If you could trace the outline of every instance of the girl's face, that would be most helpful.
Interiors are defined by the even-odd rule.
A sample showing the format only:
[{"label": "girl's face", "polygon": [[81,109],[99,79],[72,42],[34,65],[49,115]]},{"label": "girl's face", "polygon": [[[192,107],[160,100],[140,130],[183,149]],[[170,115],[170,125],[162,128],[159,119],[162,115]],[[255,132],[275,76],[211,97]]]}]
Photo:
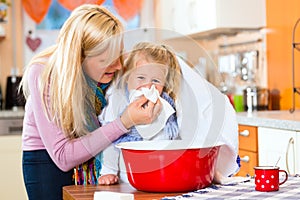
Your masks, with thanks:
[{"label": "girl's face", "polygon": [[161,94],[163,90],[166,81],[167,71],[167,66],[160,64],[147,62],[147,61],[142,60],[137,62],[137,66],[136,67],[130,74],[128,78],[127,85],[128,83],[128,90],[137,90],[141,88],[141,87],[145,87],[150,88],[153,84],[159,92]]},{"label": "girl's face", "polygon": [[122,64],[121,63],[120,58],[119,58],[114,61],[108,67],[107,64],[107,60],[109,57],[107,50],[106,52],[96,56],[86,58],[83,64],[83,69],[88,76],[94,80],[101,83],[109,83],[114,77],[116,72],[122,68]]}]

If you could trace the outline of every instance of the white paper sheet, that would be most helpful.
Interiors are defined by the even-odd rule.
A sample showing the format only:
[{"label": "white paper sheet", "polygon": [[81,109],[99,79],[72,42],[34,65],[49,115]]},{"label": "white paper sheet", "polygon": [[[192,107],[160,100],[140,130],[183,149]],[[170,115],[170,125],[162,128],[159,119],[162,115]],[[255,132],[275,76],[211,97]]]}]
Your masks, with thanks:
[{"label": "white paper sheet", "polygon": [[98,191],[94,193],[94,200],[134,200],[134,195],[132,194],[126,193],[122,193],[106,191]]}]

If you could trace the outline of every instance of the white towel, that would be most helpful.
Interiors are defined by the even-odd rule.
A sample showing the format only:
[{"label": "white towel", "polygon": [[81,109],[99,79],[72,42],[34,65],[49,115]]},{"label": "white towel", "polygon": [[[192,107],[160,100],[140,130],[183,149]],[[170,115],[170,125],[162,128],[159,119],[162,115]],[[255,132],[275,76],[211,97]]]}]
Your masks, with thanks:
[{"label": "white towel", "polygon": [[200,146],[213,146],[219,142],[224,143],[220,149],[216,167],[215,180],[221,182],[220,177],[227,177],[237,172],[238,166],[236,162],[238,149],[238,129],[235,112],[227,97],[223,94],[214,86],[206,80],[185,63],[182,59],[178,57],[178,61],[180,65],[183,77],[181,87],[181,92],[178,100],[181,108],[182,113],[179,116],[180,135],[182,139],[189,140],[191,145]]}]

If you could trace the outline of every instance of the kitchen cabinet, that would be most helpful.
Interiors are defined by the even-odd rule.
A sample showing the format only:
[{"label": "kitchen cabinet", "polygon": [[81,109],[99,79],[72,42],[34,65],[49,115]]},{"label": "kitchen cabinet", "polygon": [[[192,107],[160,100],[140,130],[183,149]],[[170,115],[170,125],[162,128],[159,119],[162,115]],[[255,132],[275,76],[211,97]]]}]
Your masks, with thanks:
[{"label": "kitchen cabinet", "polygon": [[257,131],[257,127],[253,126],[241,125],[239,125],[239,155],[241,159],[241,166],[240,170],[237,175],[242,176],[250,175],[252,176],[254,175],[254,171],[253,167],[257,166],[258,164],[258,152]]},{"label": "kitchen cabinet", "polygon": [[300,152],[299,144],[300,146],[299,136],[299,132],[295,131],[272,128],[259,127],[258,130],[259,162],[259,165],[272,165],[272,166],[276,164],[279,158],[280,159],[277,165],[282,169],[286,170],[289,174],[293,174],[300,173]]},{"label": "kitchen cabinet", "polygon": [[1,174],[0,189],[1,187],[0,199],[5,199],[9,200],[10,199],[23,200],[27,199],[25,187],[23,181],[22,171],[21,158],[22,154],[21,143],[21,135],[8,135],[6,136],[0,136],[0,155],[1,161],[0,170]]},{"label": "kitchen cabinet", "polygon": [[3,118],[0,115],[0,136],[3,135],[20,135],[22,131],[23,123],[23,118],[19,117]]},{"label": "kitchen cabinet", "polygon": [[156,25],[160,28],[172,30],[181,34],[187,35],[209,30],[219,28],[251,28],[266,27],[266,9],[265,1],[259,0],[209,0],[211,1],[203,0],[161,0],[157,2],[156,9]]}]

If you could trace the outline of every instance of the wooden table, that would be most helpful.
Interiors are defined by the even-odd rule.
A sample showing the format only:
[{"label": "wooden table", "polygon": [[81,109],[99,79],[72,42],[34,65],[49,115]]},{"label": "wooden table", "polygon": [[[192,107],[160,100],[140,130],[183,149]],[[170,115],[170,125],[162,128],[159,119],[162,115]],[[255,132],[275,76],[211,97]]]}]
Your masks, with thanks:
[{"label": "wooden table", "polygon": [[112,185],[108,186],[104,186],[96,185],[98,186],[90,185],[85,186],[79,185],[75,186],[77,185],[65,186],[63,188],[63,200],[93,200],[94,192],[97,191],[110,191],[115,192],[130,193],[134,194],[134,199],[137,200],[158,200],[166,196],[173,196],[178,195],[183,193],[150,193],[146,192],[138,191],[129,184],[125,183],[121,183],[121,184]]}]

